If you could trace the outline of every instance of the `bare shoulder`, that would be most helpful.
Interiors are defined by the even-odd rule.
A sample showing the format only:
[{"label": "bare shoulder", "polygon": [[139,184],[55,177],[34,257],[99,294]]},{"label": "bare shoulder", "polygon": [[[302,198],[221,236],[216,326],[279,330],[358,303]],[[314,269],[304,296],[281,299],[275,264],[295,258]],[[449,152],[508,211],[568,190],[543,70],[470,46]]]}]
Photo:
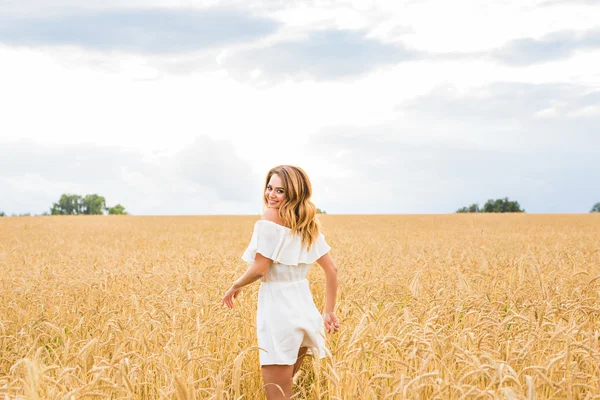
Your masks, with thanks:
[{"label": "bare shoulder", "polygon": [[262,215],[262,219],[270,221],[278,224],[283,225],[283,221],[279,216],[278,210],[274,208],[267,208]]}]

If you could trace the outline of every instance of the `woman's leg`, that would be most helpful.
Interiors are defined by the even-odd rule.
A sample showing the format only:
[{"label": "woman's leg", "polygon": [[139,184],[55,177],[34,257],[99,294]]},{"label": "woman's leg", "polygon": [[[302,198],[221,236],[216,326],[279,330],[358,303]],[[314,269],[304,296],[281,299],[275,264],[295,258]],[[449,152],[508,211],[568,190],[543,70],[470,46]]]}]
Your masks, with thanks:
[{"label": "woman's leg", "polygon": [[294,365],[263,365],[261,369],[264,385],[265,393],[268,400],[281,399],[289,399],[292,394],[292,374]]},{"label": "woman's leg", "polygon": [[295,362],[292,376],[296,376],[294,375],[300,370],[302,363],[307,351],[307,347],[300,347],[298,354],[298,358],[296,364]]}]

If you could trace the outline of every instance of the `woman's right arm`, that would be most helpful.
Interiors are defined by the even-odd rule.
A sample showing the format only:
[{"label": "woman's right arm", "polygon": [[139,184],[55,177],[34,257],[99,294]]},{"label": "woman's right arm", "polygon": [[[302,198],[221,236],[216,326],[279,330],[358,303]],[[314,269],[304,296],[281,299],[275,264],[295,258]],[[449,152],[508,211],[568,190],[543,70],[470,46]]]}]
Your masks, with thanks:
[{"label": "woman's right arm", "polygon": [[337,269],[333,260],[330,254],[328,252],[316,261],[323,268],[325,275],[326,294],[325,303],[325,308],[323,314],[326,326],[327,332],[331,331],[336,332],[339,327],[339,322],[334,312],[335,308],[338,282],[337,284]]}]

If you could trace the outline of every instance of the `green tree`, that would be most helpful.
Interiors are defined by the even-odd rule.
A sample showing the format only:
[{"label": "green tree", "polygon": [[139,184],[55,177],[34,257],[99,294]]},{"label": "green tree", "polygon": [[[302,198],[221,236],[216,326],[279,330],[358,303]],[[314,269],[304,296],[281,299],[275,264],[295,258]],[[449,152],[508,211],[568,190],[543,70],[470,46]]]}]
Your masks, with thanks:
[{"label": "green tree", "polygon": [[108,208],[107,209],[109,215],[125,215],[129,214],[125,211],[125,207],[119,204],[115,205],[115,206]]},{"label": "green tree", "polygon": [[322,209],[317,208],[317,214],[327,214],[325,210],[320,210]]},{"label": "green tree", "polygon": [[0,217],[4,217],[7,215],[2,211],[0,211]]},{"label": "green tree", "polygon": [[507,196],[503,199],[495,199],[497,200],[490,199],[485,203],[481,212],[492,213],[521,212],[525,212],[525,210],[521,209],[519,203],[516,201],[510,201]]},{"label": "green tree", "polygon": [[81,196],[72,194],[62,194],[58,202],[54,203],[50,210],[51,215],[77,215],[82,213],[83,202],[83,198]]},{"label": "green tree", "polygon": [[86,195],[82,200],[82,204],[81,213],[87,215],[102,215],[106,207],[106,202],[104,197],[97,194],[92,194],[90,195]]},{"label": "green tree", "polygon": [[119,204],[113,207],[107,207],[105,198],[97,194],[90,194],[83,196],[72,194],[62,194],[58,202],[54,203],[50,210],[50,214],[44,213],[47,215],[103,215],[105,210],[110,214],[127,214],[125,207]]},{"label": "green tree", "polygon": [[457,209],[457,213],[475,213],[480,212],[480,209],[478,204],[476,202],[468,207],[463,207],[458,210]]},{"label": "green tree", "polygon": [[599,202],[595,204],[590,211],[590,213],[592,213],[599,212],[600,214],[600,202]]}]

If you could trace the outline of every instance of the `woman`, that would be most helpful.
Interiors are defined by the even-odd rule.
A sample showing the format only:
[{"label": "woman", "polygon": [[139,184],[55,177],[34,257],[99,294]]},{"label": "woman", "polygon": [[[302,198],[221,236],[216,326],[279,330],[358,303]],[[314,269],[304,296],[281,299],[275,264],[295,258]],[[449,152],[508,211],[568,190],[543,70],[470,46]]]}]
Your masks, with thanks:
[{"label": "woman", "polygon": [[[325,331],[334,333],[338,331],[340,324],[334,312],[337,288],[337,269],[329,252],[330,248],[319,228],[315,205],[311,202],[312,188],[308,176],[300,167],[281,165],[271,169],[267,174],[263,201],[266,208],[261,219],[255,223],[252,240],[241,258],[250,264],[248,269],[225,294],[222,303],[231,308],[242,287],[260,279],[256,322],[261,370],[265,386],[265,392],[268,399],[289,399],[292,394],[292,378],[300,368],[306,353],[321,358],[325,357]],[[324,269],[326,284],[326,299],[322,316],[315,306],[306,277],[309,267],[315,261]]]}]

